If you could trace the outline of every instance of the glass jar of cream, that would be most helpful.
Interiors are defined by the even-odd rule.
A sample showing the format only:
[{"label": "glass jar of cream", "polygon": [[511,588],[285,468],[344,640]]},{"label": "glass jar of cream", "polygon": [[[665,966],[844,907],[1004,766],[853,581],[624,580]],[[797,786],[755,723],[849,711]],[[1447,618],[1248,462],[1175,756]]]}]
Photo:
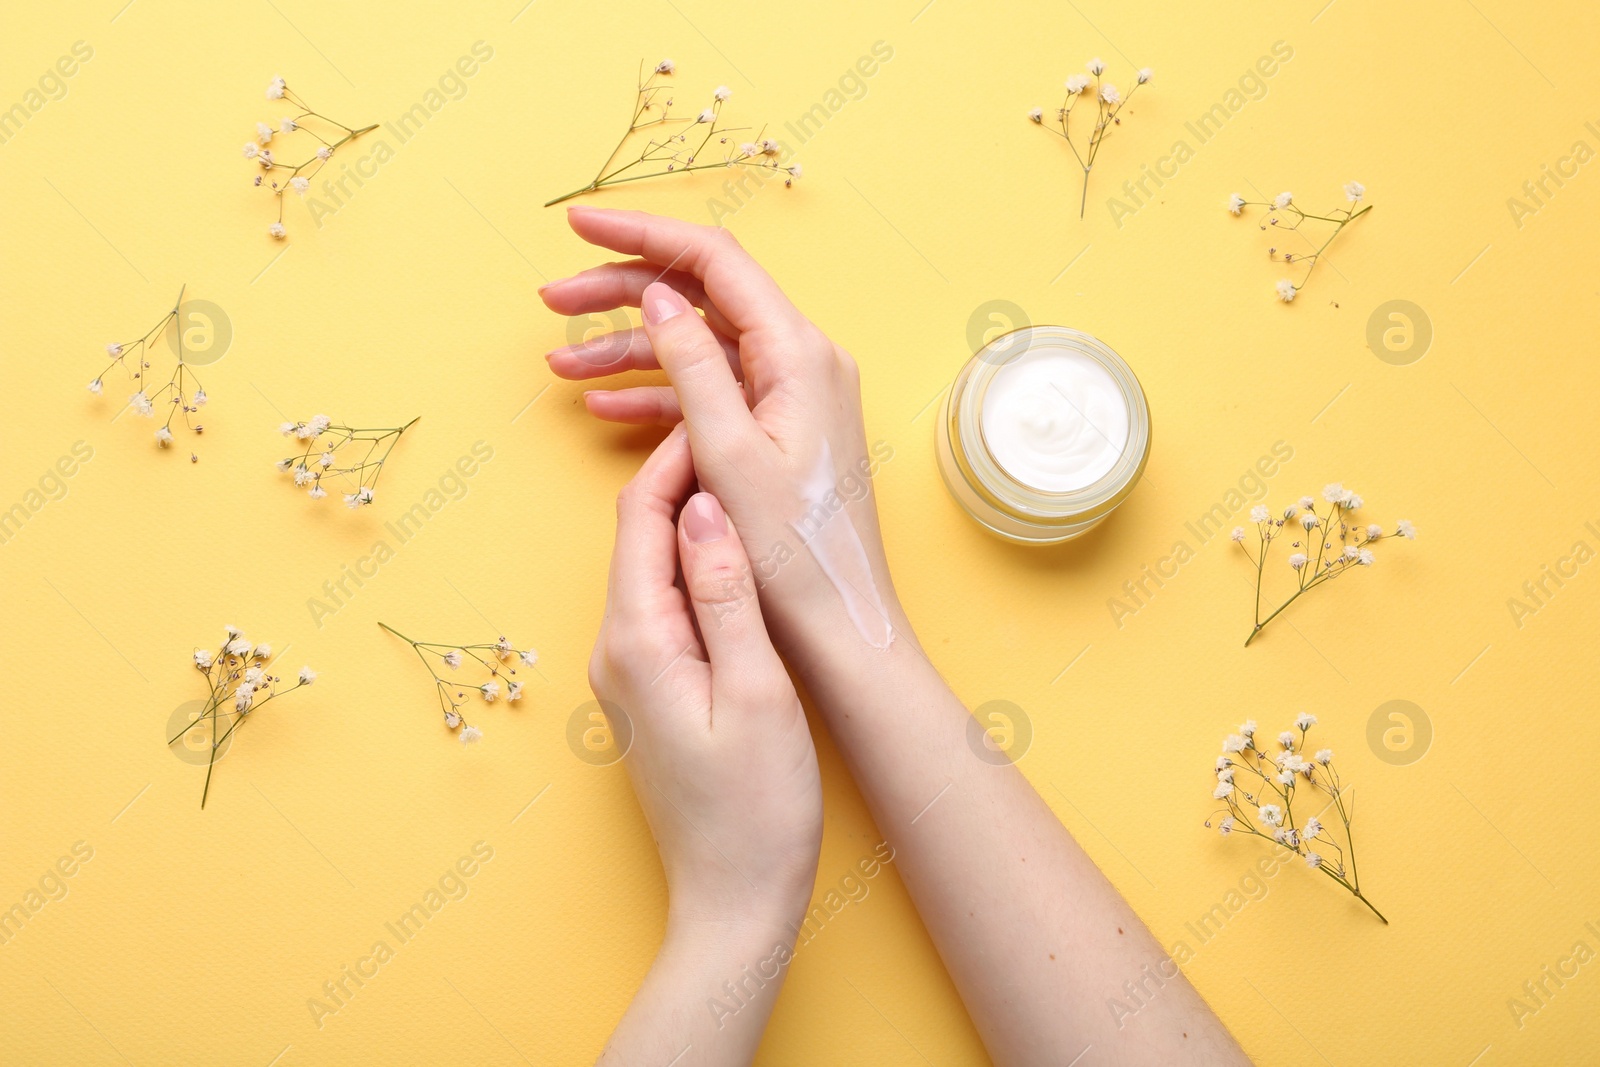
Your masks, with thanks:
[{"label": "glass jar of cream", "polygon": [[1114,351],[1090,335],[1060,326],[1030,325],[993,338],[962,369],[945,398],[937,430],[937,453],[941,474],[953,497],[976,521],[1004,539],[1027,544],[1053,544],[1077,537],[1099,522],[1128,496],[1145,468],[1151,444],[1150,415],[1145,395],[1134,373]]}]

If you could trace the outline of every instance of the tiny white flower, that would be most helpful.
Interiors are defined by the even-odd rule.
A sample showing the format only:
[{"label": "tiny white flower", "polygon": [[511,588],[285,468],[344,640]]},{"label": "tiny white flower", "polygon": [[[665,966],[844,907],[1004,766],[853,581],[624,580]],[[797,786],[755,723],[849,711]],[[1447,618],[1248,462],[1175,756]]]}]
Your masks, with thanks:
[{"label": "tiny white flower", "polygon": [[1296,717],[1295,726],[1302,731],[1308,730],[1311,726],[1315,725],[1318,720],[1314,714],[1303,712]]},{"label": "tiny white flower", "polygon": [[1316,762],[1325,766],[1329,764],[1334,756],[1333,750],[1329,748],[1324,748],[1317,751],[1315,755]]},{"label": "tiny white flower", "polygon": [[1309,530],[1318,526],[1320,521],[1318,517],[1310,512],[1305,512],[1300,519],[1300,523],[1305,529]]},{"label": "tiny white flower", "polygon": [[1339,503],[1343,501],[1347,494],[1342,484],[1337,482],[1326,485],[1323,490],[1323,496],[1326,501],[1330,503]]},{"label": "tiny white flower", "polygon": [[1036,107],[1028,111],[1028,118],[1035,123],[1042,123],[1042,108]]},{"label": "tiny white flower", "polygon": [[727,100],[731,95],[731,90],[726,85],[718,86],[714,91],[713,96],[716,101],[723,102]]},{"label": "tiny white flower", "polygon": [[254,142],[248,142],[242,146],[242,153],[245,159],[256,159],[260,150],[258,145]]},{"label": "tiny white flower", "polygon": [[1223,752],[1228,753],[1242,752],[1247,747],[1245,738],[1237,734],[1228,736],[1223,743]]},{"label": "tiny white flower", "polygon": [[[278,429],[281,435],[288,436],[294,433],[296,429],[296,423],[286,421],[280,424]],[[280,469],[287,469],[286,466]]]},{"label": "tiny white flower", "polygon": [[332,147],[324,145],[319,147],[316,151],[317,159],[325,161],[330,159],[334,151]]},{"label": "tiny white flower", "polygon": [[303,463],[294,467],[294,484],[298,487],[303,486],[313,481],[314,477],[309,470]]},{"label": "tiny white flower", "polygon": [[272,152],[268,149],[262,148],[256,157],[259,163],[263,169],[270,169],[274,163],[274,158]]},{"label": "tiny white flower", "polygon": [[1384,532],[1381,526],[1375,523],[1367,525],[1366,533],[1369,540],[1375,540],[1381,538]]},{"label": "tiny white flower", "polygon": [[1231,816],[1227,816],[1219,823],[1219,833],[1223,836],[1228,836],[1233,830],[1236,824],[1235,818]]},{"label": "tiny white flower", "polygon": [[1276,827],[1282,824],[1282,810],[1279,806],[1271,804],[1261,805],[1259,812],[1260,819],[1265,825]]},{"label": "tiny white flower", "polygon": [[146,393],[141,390],[130,397],[129,404],[137,414],[146,417],[153,417],[153,405]]},{"label": "tiny white flower", "polygon": [[243,632],[238,628],[231,624],[226,624],[224,627],[225,633],[231,638],[240,636]]},{"label": "tiny white flower", "polygon": [[1105,65],[1099,57],[1095,57],[1090,60],[1087,65],[1087,70],[1093,75],[1098,76],[1103,73],[1105,69]]},{"label": "tiny white flower", "polygon": [[655,68],[655,73],[672,74],[675,70],[675,62],[669,58],[665,58],[659,62]]},{"label": "tiny white flower", "polygon": [[1235,527],[1231,534],[1231,539],[1236,542],[1242,542],[1245,537],[1245,531],[1243,527]]},{"label": "tiny white flower", "polygon": [[1233,761],[1226,755],[1217,757],[1215,767],[1220,777],[1220,772],[1233,766]]},{"label": "tiny white flower", "polygon": [[289,184],[295,193],[302,197],[306,196],[310,187],[310,183],[308,179],[302,176],[296,176],[291,179]]},{"label": "tiny white flower", "polygon": [[1297,290],[1293,282],[1289,279],[1280,279],[1276,284],[1275,290],[1277,295],[1280,300],[1287,303],[1293,301],[1297,293]]},{"label": "tiny white flower", "polygon": [[1086,89],[1090,83],[1090,78],[1081,74],[1075,74],[1066,78],[1065,87],[1069,95],[1077,95]]},{"label": "tiny white flower", "polygon": [[1354,545],[1347,545],[1344,549],[1342,555],[1346,561],[1352,561],[1358,558],[1359,554],[1359,548]]},{"label": "tiny white flower", "polygon": [[530,668],[535,666],[538,661],[538,655],[537,650],[530,648],[520,654],[520,659],[523,665]]},{"label": "tiny white flower", "polygon": [[459,669],[463,658],[460,650],[451,650],[442,657],[444,663],[452,669]]},{"label": "tiny white flower", "polygon": [[1247,738],[1252,737],[1257,729],[1257,724],[1255,720],[1251,719],[1241,724],[1239,728],[1239,733]]},{"label": "tiny white flower", "polygon": [[1283,516],[1285,520],[1292,520],[1298,513],[1298,506],[1291,504],[1284,509]]},{"label": "tiny white flower", "polygon": [[1282,785],[1292,788],[1295,784],[1295,777],[1294,772],[1288,770],[1284,770],[1275,776],[1277,781]]},{"label": "tiny white flower", "polygon": [[710,123],[714,121],[716,117],[716,113],[713,109],[707,108],[702,111],[697,118],[696,123]]},{"label": "tiny white flower", "polygon": [[370,487],[359,487],[356,493],[345,495],[346,506],[353,509],[372,504],[375,495]]},{"label": "tiny white flower", "polygon": [[244,673],[243,679],[245,683],[253,687],[259,687],[265,677],[265,673],[262,668],[253,666],[247,669]]},{"label": "tiny white flower", "polygon": [[290,470],[293,462],[288,458],[284,458],[276,461],[275,465],[276,469],[281,472],[286,472]]},{"label": "tiny white flower", "polygon": [[1293,733],[1287,730],[1282,732],[1278,735],[1278,742],[1286,749],[1292,750],[1295,742],[1295,737]]},{"label": "tiny white flower", "polygon": [[1250,516],[1251,521],[1258,523],[1268,521],[1270,514],[1268,508],[1264,505],[1256,505],[1251,509]]},{"label": "tiny white flower", "polygon": [[1360,566],[1371,566],[1375,561],[1375,555],[1370,549],[1362,548],[1359,552],[1358,561]]},{"label": "tiny white flower", "polygon": [[297,124],[293,118],[285,116],[280,118],[279,127],[279,132],[285,134],[291,133],[298,128]]},{"label": "tiny white flower", "polygon": [[285,80],[280,76],[274,76],[265,92],[268,99],[282,99],[286,86]]},{"label": "tiny white flower", "polygon": [[481,729],[475,726],[468,726],[460,732],[460,741],[465,745],[476,743],[483,737]]},{"label": "tiny white flower", "polygon": [[1355,181],[1351,181],[1345,184],[1344,189],[1347,199],[1354,203],[1361,201],[1365,193],[1364,184]]},{"label": "tiny white flower", "polygon": [[1291,567],[1297,570],[1301,569],[1307,563],[1307,556],[1303,553],[1296,553],[1291,554],[1288,561]]},{"label": "tiny white flower", "polygon": [[273,127],[264,122],[257,122],[256,127],[259,141],[262,145],[269,143],[274,133]]},{"label": "tiny white flower", "polygon": [[194,661],[197,668],[203,670],[209,670],[213,663],[213,657],[211,652],[206,649],[197,649],[194,653]]},{"label": "tiny white flower", "polygon": [[1320,866],[1322,862],[1320,855],[1314,852],[1308,852],[1305,857],[1306,862],[1309,867],[1314,869]]},{"label": "tiny white flower", "polygon": [[260,659],[270,659],[272,651],[270,644],[262,643],[255,646],[253,650],[253,657]]},{"label": "tiny white flower", "polygon": [[1121,101],[1121,96],[1119,90],[1113,85],[1109,83],[1102,84],[1100,96],[1101,100],[1110,105],[1118,105]]},{"label": "tiny white flower", "polygon": [[1417,536],[1416,528],[1410,520],[1401,519],[1397,525],[1397,530],[1400,536],[1410,540],[1415,540]]},{"label": "tiny white flower", "polygon": [[1321,834],[1323,828],[1318,817],[1310,817],[1303,828],[1302,835],[1304,839],[1309,840],[1316,838]]},{"label": "tiny white flower", "polygon": [[1346,510],[1355,510],[1361,508],[1364,504],[1364,499],[1356,493],[1347,490],[1345,498],[1342,503]]},{"label": "tiny white flower", "polygon": [[744,143],[740,145],[740,152],[743,157],[754,157],[760,154],[760,150],[759,146],[753,143]]},{"label": "tiny white flower", "polygon": [[239,685],[235,691],[235,709],[242,713],[249,710],[253,697],[254,687],[247,683]]},{"label": "tiny white flower", "polygon": [[1236,772],[1234,767],[1230,765],[1221,768],[1215,773],[1220,782],[1232,782]]},{"label": "tiny white flower", "polygon": [[521,699],[523,692],[523,683],[519,682],[512,682],[509,686],[506,698],[508,702],[515,702]]},{"label": "tiny white flower", "polygon": [[308,492],[309,496],[314,499],[321,499],[327,496],[327,491],[319,484],[312,487]]},{"label": "tiny white flower", "polygon": [[268,233],[274,238],[280,240],[284,239],[286,235],[286,230],[281,222],[274,222],[269,227]]},{"label": "tiny white flower", "polygon": [[797,178],[802,177],[802,166],[798,163],[794,163],[785,168],[792,177]]},{"label": "tiny white flower", "polygon": [[1221,781],[1215,788],[1213,792],[1214,799],[1224,799],[1234,794],[1235,788],[1231,782],[1226,781]]},{"label": "tiny white flower", "polygon": [[87,387],[90,392],[95,395],[101,395],[103,388],[102,379],[96,378]]},{"label": "tiny white flower", "polygon": [[484,683],[479,687],[482,695],[486,703],[492,703],[499,696],[500,690],[499,683],[493,680]]},{"label": "tiny white flower", "polygon": [[206,404],[208,397],[204,389],[197,390],[192,399],[194,406],[198,408]]},{"label": "tiny white flower", "polygon": [[1236,192],[1230,195],[1227,205],[1229,212],[1236,216],[1241,214],[1245,201],[1241,195]]},{"label": "tiny white flower", "polygon": [[333,452],[323,452],[318,461],[320,466],[324,468],[330,467],[333,463],[335,458]]},{"label": "tiny white flower", "polygon": [[1137,73],[1137,82],[1141,85],[1148,83],[1153,77],[1153,72],[1152,68],[1147,67],[1139,69]]},{"label": "tiny white flower", "polygon": [[1282,209],[1291,204],[1293,199],[1292,193],[1287,191],[1277,194],[1273,201],[1273,205],[1275,209]]},{"label": "tiny white flower", "polygon": [[1306,510],[1313,509],[1315,505],[1315,499],[1308,495],[1300,498],[1298,502],[1299,508]]},{"label": "tiny white flower", "polygon": [[770,139],[765,139],[760,143],[760,147],[763,154],[770,155],[778,155],[781,151],[781,145],[777,141]]},{"label": "tiny white flower", "polygon": [[460,725],[462,721],[461,716],[454,711],[446,712],[445,719],[446,723],[449,728],[453,729]]},{"label": "tiny white flower", "polygon": [[326,431],[331,426],[331,418],[324,414],[314,415],[308,424],[312,431],[311,436],[316,436]]},{"label": "tiny white flower", "polygon": [[158,428],[154,435],[159,447],[165,447],[170,444],[173,439],[173,435],[167,427],[163,426]]}]

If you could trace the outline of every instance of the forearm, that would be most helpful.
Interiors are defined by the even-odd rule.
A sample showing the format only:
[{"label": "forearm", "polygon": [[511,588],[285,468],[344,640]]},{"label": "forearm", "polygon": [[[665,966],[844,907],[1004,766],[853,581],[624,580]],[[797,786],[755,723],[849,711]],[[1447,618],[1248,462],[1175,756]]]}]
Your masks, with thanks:
[{"label": "forearm", "polygon": [[732,926],[670,921],[659,954],[597,1063],[603,1067],[628,1065],[726,1067],[751,1063],[792,958],[793,928],[780,921]]},{"label": "forearm", "polygon": [[[982,760],[970,745],[970,717],[904,628],[888,651],[869,650],[839,633],[817,637],[816,654],[797,655],[801,677],[825,719],[881,829],[896,851],[896,865],[992,1057],[1000,1064],[1067,1063],[1090,1044],[1117,1063],[1245,1062],[1233,1041],[1115,890],[1012,763]],[[1132,1019],[1107,1007],[1111,997],[1126,1000],[1125,981],[1140,987],[1143,1006]]]}]

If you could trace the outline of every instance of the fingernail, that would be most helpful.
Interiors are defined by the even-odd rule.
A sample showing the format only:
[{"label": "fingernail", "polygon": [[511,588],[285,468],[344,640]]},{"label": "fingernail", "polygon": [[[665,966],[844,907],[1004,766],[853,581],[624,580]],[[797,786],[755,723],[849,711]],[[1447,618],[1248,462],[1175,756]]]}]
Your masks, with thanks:
[{"label": "fingernail", "polygon": [[722,539],[727,533],[726,515],[716,498],[708,493],[701,492],[694,495],[687,503],[684,510],[684,529],[689,540],[697,544],[713,542]]},{"label": "fingernail", "polygon": [[542,294],[552,289],[560,286],[571,279],[569,278],[560,278],[546,283],[538,287],[537,292]]},{"label": "fingernail", "polygon": [[653,283],[645,289],[642,311],[643,316],[650,325],[658,325],[678,315],[688,308],[687,301],[671,287],[661,283]]}]

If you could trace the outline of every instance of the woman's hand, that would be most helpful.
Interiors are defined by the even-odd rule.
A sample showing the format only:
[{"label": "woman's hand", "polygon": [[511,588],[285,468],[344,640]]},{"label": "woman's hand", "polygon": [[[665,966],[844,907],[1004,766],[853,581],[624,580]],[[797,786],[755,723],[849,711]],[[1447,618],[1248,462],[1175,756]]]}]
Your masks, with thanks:
[{"label": "woman's hand", "polygon": [[686,424],[700,483],[723,502],[739,528],[778,645],[804,669],[823,657],[812,649],[844,637],[882,649],[905,627],[889,580],[871,487],[871,475],[892,452],[869,450],[864,434],[857,369],[852,358],[805,318],[726,230],[630,211],[572,208],[568,221],[584,240],[637,259],[600,265],[540,289],[546,305],[564,315],[581,315],[627,306],[641,307],[645,325],[550,353],[551,369],[565,378],[586,379],[633,370],[665,369],[672,386],[635,386],[586,393],[586,405],[594,415],[612,422]]},{"label": "woman's hand", "polygon": [[742,544],[715,497],[692,491],[694,474],[687,436],[677,428],[662,443],[617,499],[617,528],[604,621],[590,662],[590,683],[619,736],[627,729],[633,739],[624,763],[659,848],[669,890],[669,925],[657,960],[601,1062],[747,1063],[754,1051],[788,965],[794,935],[813,888],[822,827],[821,787],[813,742],[791,681],[767,637]]}]

